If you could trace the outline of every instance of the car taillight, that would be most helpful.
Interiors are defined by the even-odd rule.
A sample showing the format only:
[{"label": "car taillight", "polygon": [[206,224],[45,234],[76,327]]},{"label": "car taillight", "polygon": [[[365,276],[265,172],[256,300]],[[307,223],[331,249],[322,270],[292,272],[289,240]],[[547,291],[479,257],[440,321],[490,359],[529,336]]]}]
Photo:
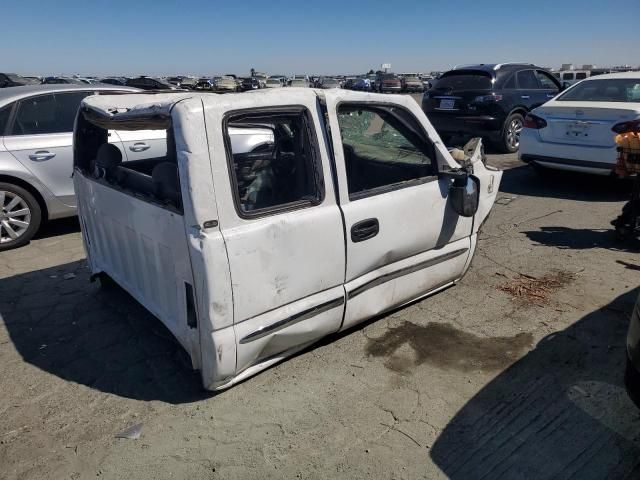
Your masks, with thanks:
[{"label": "car taillight", "polygon": [[542,118],[533,114],[529,113],[525,117],[523,124],[523,128],[540,129],[547,127],[547,121]]},{"label": "car taillight", "polygon": [[623,122],[617,124],[612,127],[612,131],[618,134],[621,134],[631,132],[636,132],[640,131],[640,119],[631,121]]},{"label": "car taillight", "polygon": [[504,96],[495,94],[491,94],[489,95],[484,95],[475,97],[474,102],[477,103],[484,103],[497,102],[502,100]]}]

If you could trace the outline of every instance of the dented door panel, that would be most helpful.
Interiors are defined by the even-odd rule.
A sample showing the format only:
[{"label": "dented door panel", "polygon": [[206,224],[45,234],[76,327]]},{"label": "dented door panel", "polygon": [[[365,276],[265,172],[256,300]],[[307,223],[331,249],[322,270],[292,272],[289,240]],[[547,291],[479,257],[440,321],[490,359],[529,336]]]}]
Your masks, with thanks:
[{"label": "dented door panel", "polygon": [[[317,96],[312,91],[293,90],[283,93],[271,92],[267,95],[232,95],[204,101],[207,132],[220,229],[224,242],[229,265],[237,355],[236,376],[255,370],[256,365],[268,366],[273,359],[291,354],[303,346],[339,329],[343,314],[345,250],[342,220],[333,189],[330,160],[322,139],[324,135],[318,116]],[[224,135],[223,122],[229,112],[245,111],[249,109],[275,109],[292,106],[304,107],[310,119],[314,137],[318,139],[317,158],[320,163],[324,195],[320,204],[266,214],[255,218],[242,218],[234,201],[235,194]],[[240,136],[230,130],[231,137]],[[239,148],[236,141],[232,148]]]},{"label": "dented door panel", "polygon": [[417,184],[401,185],[393,190],[355,199],[348,196],[348,168],[343,147],[341,127],[337,113],[340,105],[351,104],[375,106],[396,105],[412,115],[434,145],[435,162],[439,169],[458,168],[415,102],[407,97],[361,93],[329,92],[325,95],[340,189],[340,202],[347,231],[365,218],[375,218],[380,226],[378,234],[362,243],[347,239],[347,259],[345,285],[347,293],[347,303],[343,329],[409,301],[443,285],[452,283],[462,276],[470,250],[473,219],[459,216],[447,200],[451,179],[437,175],[437,171]]}]

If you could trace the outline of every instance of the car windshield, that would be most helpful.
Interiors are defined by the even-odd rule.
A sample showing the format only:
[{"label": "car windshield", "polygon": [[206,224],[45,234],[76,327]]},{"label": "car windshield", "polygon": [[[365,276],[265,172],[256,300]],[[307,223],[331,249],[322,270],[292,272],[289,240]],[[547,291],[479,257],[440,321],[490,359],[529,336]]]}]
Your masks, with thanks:
[{"label": "car windshield", "polygon": [[394,74],[384,74],[380,77],[382,77],[382,79],[387,80],[391,79],[395,79],[398,77]]},{"label": "car windshield", "polygon": [[269,84],[280,84],[281,82],[277,79],[268,79],[266,83]]},{"label": "car windshield", "polygon": [[452,71],[443,75],[437,82],[435,86],[435,90],[449,90],[453,91],[468,90],[490,90],[492,86],[491,76],[482,72],[456,71]]},{"label": "car windshield", "polygon": [[301,86],[306,86],[307,82],[304,80],[297,79],[292,81],[292,85]]},{"label": "car windshield", "polygon": [[588,80],[577,84],[556,98],[555,101],[576,101],[599,102],[640,102],[640,78],[635,79],[630,78],[628,79],[604,79]]}]

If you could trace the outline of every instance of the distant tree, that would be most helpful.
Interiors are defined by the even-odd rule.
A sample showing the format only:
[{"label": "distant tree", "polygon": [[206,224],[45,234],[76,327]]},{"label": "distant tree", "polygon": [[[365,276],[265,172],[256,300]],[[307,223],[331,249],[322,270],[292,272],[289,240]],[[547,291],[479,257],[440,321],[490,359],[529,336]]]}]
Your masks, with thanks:
[{"label": "distant tree", "polygon": [[253,68],[251,68],[251,77],[254,77],[255,75],[255,69]]},{"label": "distant tree", "polygon": [[370,75],[374,74],[375,73],[373,69],[370,69],[367,74]]},{"label": "distant tree", "polygon": [[385,73],[381,70],[376,70],[375,74],[380,74]]}]

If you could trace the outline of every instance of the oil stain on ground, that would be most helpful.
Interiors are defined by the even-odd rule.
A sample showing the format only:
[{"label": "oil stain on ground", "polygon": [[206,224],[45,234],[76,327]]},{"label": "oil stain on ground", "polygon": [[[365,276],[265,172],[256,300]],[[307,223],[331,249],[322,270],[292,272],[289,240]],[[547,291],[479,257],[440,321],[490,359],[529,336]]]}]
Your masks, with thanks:
[{"label": "oil stain on ground", "polygon": [[[532,345],[533,339],[531,333],[521,333],[511,337],[481,337],[456,329],[452,324],[431,322],[424,326],[405,321],[399,326],[390,328],[382,337],[369,340],[366,349],[368,355],[385,358],[385,366],[392,370],[403,373],[408,373],[417,366],[426,363],[445,369],[453,369],[465,372],[475,370],[495,370],[504,368],[519,358]],[[397,351],[406,344],[414,351],[414,355],[410,356]]]}]

